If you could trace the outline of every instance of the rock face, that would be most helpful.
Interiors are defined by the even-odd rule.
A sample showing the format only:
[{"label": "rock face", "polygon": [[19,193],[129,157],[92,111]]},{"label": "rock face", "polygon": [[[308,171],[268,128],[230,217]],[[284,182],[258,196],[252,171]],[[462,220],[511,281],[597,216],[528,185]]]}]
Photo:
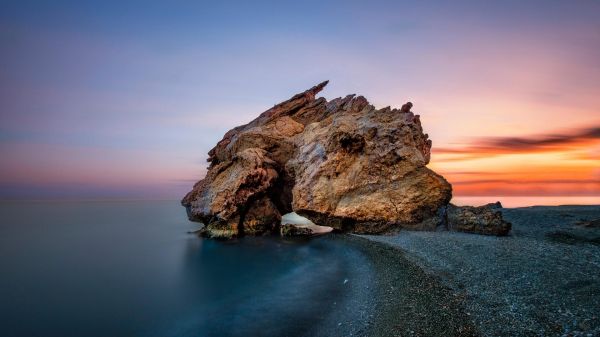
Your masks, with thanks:
[{"label": "rock face", "polygon": [[456,231],[490,235],[503,236],[508,234],[511,229],[511,224],[503,220],[502,213],[498,210],[503,207],[499,203],[488,204],[480,207],[464,206],[459,207],[449,203],[447,210],[447,228],[452,231]]},{"label": "rock face", "polygon": [[292,224],[282,224],[280,227],[280,232],[281,236],[286,237],[293,236],[291,237],[312,236],[313,232],[310,228],[297,226]]},{"label": "rock face", "polygon": [[206,225],[203,234],[210,237],[227,238],[243,235],[257,235],[279,232],[279,224],[282,214],[294,211],[313,220],[317,224],[357,233],[380,233],[399,228],[432,230],[445,223],[446,208],[451,198],[451,186],[444,178],[426,167],[430,159],[431,140],[423,132],[419,117],[411,111],[412,103],[407,103],[400,109],[383,108],[378,110],[363,97],[352,95],[331,100],[315,97],[328,83],[324,82],[264,112],[251,122],[228,131],[208,154],[210,165],[206,177],[197,183],[182,201],[191,220],[202,222]]}]

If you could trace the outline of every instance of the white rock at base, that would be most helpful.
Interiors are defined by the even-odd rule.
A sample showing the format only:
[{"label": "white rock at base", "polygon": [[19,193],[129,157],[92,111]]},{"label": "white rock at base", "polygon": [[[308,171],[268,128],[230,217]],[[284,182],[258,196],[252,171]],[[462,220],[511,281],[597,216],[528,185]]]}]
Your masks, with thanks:
[{"label": "white rock at base", "polygon": [[290,224],[302,228],[307,228],[311,230],[315,234],[325,234],[331,232],[334,228],[327,226],[320,226],[313,223],[310,219],[303,217],[293,212],[283,215],[281,221],[281,225]]}]

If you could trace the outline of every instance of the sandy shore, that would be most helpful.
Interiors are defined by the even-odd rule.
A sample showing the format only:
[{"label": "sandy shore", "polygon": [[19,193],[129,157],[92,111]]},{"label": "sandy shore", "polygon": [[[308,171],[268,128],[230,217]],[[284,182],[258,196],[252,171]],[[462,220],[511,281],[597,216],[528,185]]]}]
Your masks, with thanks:
[{"label": "sandy shore", "polygon": [[361,236],[374,243],[364,251],[376,267],[379,291],[378,316],[374,319],[370,336],[448,336],[471,335],[496,336],[600,336],[600,229],[575,225],[578,221],[600,218],[600,206],[558,206],[503,209],[504,216],[514,224],[510,237],[492,237],[461,233],[439,232],[414,232],[404,231],[392,236]]}]

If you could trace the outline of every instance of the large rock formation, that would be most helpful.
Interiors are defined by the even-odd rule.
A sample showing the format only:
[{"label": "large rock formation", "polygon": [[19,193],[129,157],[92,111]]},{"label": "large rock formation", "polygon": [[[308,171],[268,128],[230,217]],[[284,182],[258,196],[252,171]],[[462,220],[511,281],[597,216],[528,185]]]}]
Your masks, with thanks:
[{"label": "large rock formation", "polygon": [[430,159],[431,142],[423,132],[419,117],[411,112],[412,103],[407,103],[400,109],[383,108],[378,110],[363,97],[351,95],[329,101],[314,96],[328,83],[324,82],[264,112],[252,122],[228,131],[220,142],[208,153],[210,165],[206,177],[197,183],[182,201],[190,219],[205,223],[204,236],[224,238],[278,232],[281,215],[293,211],[309,218],[318,224],[356,233],[380,233],[399,228],[431,230],[446,223],[446,208],[451,198],[451,186],[444,178],[426,167]]}]

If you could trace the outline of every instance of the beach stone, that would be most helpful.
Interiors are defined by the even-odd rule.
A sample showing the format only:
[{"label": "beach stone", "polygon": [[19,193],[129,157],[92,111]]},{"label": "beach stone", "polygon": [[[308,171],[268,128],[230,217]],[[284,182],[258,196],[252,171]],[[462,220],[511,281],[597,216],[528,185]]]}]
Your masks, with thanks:
[{"label": "beach stone", "polygon": [[447,208],[447,226],[449,230],[454,231],[466,232],[480,234],[502,236],[507,235],[511,229],[511,224],[504,220],[497,204],[493,203],[478,207],[468,206],[457,206],[450,203]]},{"label": "beach stone", "polygon": [[443,177],[426,167],[430,160],[431,141],[423,131],[419,116],[411,111],[413,104],[409,102],[400,109],[385,108],[377,109],[362,96],[350,95],[329,101],[315,96],[327,85],[325,81],[265,111],[251,122],[228,131],[208,154],[209,167],[205,178],[194,185],[193,189],[182,200],[190,219],[204,223],[207,236],[215,235],[224,236],[257,235],[280,232],[277,223],[281,215],[294,211],[323,226],[329,226],[341,231],[360,233],[382,233],[399,229],[434,230],[445,223],[446,208],[452,196],[452,187]]},{"label": "beach stone", "polygon": [[281,225],[280,230],[280,235],[284,237],[292,237],[311,236],[314,234],[311,228],[300,226],[293,224],[286,224],[288,223]]}]

